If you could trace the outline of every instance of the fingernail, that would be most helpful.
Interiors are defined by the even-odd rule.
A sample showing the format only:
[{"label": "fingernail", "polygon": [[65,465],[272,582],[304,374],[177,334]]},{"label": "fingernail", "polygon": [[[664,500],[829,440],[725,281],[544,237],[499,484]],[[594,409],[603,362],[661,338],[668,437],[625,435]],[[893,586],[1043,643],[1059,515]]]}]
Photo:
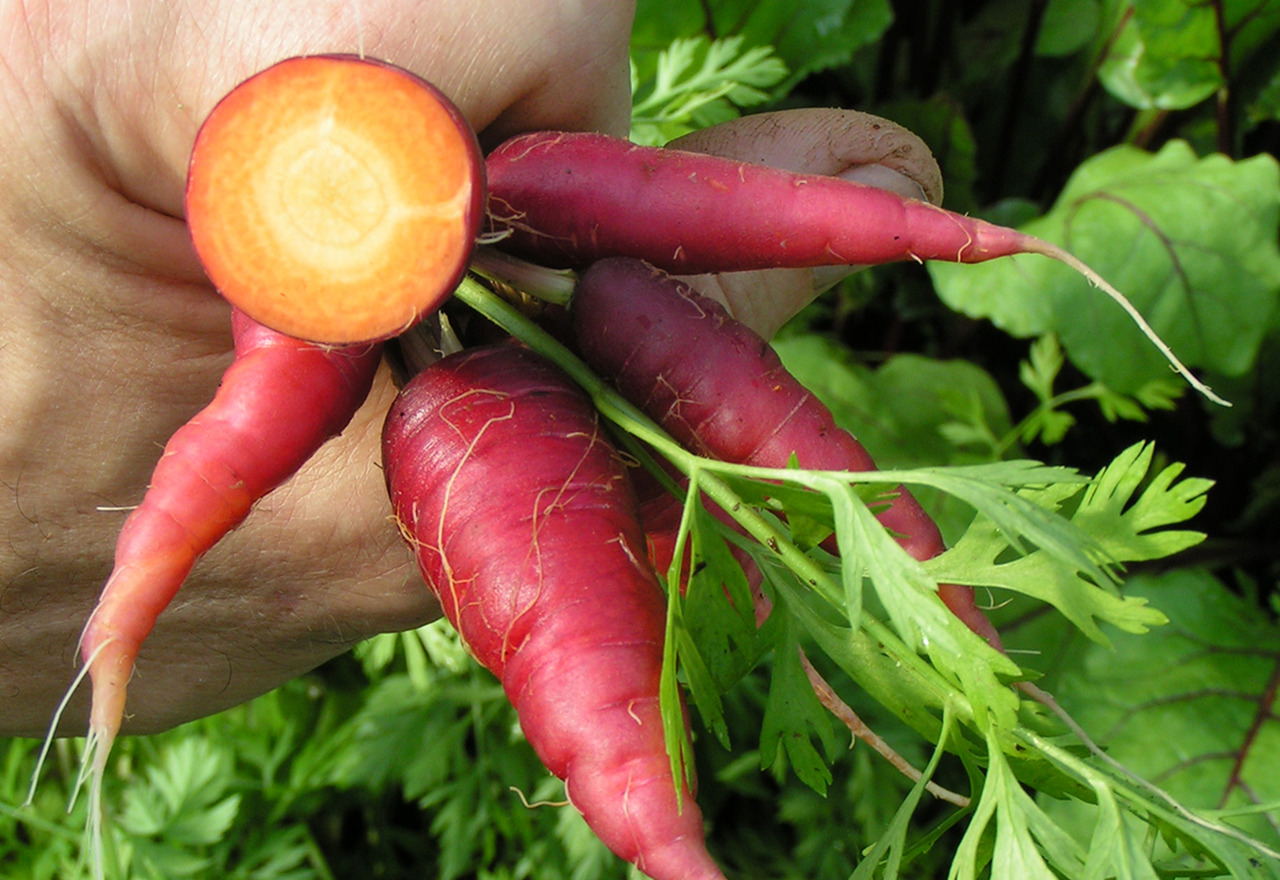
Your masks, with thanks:
[{"label": "fingernail", "polygon": [[852,166],[836,175],[844,179],[890,191],[909,198],[926,201],[925,191],[917,182],[896,170],[880,164],[869,164]]}]

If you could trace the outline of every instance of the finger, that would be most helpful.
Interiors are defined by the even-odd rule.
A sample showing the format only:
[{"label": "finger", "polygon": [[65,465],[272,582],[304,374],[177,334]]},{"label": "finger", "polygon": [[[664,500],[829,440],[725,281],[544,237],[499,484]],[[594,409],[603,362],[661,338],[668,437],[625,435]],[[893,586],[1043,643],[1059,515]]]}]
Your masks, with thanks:
[{"label": "finger", "polygon": [[[748,161],[797,172],[832,176],[867,175],[865,182],[875,185],[879,178],[905,188],[902,194],[940,204],[943,196],[942,174],[927,145],[917,135],[890,120],[858,111],[832,108],[804,108],[746,116],[694,132],[672,142],[669,146]],[[885,172],[894,172],[910,182],[904,182]],[[859,171],[859,166],[880,166],[874,169]]]},{"label": "finger", "polygon": [[[857,111],[823,108],[807,108],[748,116],[695,132],[673,141],[669,146],[767,165],[801,173],[837,176],[896,192],[904,196],[940,203],[943,190],[941,172],[926,144],[919,137],[892,121]],[[784,269],[696,276],[687,279],[697,290],[724,303],[731,313],[766,338],[771,338],[780,327],[819,293],[860,267],[824,267],[817,269]]]},{"label": "finger", "polygon": [[61,49],[61,54],[84,52],[95,56],[76,63],[79,68],[94,71],[98,114],[93,121],[107,136],[95,138],[115,186],[137,204],[180,218],[186,165],[196,131],[218,100],[244,79],[290,56],[318,53],[360,54],[401,66],[432,82],[454,101],[474,128],[488,139],[528,128],[598,129],[624,134],[630,109],[627,41],[634,11],[632,0],[613,0],[587,5],[571,0],[438,0],[429,4],[404,0],[370,0],[325,6],[306,0],[228,0],[197,4],[191,0],[137,8],[116,40],[72,40],[80,49]]}]

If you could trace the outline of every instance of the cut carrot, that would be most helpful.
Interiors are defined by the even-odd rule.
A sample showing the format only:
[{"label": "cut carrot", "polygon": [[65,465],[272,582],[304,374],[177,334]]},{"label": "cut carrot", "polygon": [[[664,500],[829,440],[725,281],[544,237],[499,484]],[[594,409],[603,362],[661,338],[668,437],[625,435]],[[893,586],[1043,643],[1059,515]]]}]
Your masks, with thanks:
[{"label": "cut carrot", "polygon": [[260,323],[286,335],[317,342],[341,344],[381,340],[401,332],[435,310],[451,292],[465,270],[484,212],[484,167],[474,132],[456,107],[433,86],[410,72],[383,62],[342,55],[319,55],[287,59],[249,78],[219,102],[200,129],[190,161],[185,209],[195,247],[209,277],[227,300]]}]

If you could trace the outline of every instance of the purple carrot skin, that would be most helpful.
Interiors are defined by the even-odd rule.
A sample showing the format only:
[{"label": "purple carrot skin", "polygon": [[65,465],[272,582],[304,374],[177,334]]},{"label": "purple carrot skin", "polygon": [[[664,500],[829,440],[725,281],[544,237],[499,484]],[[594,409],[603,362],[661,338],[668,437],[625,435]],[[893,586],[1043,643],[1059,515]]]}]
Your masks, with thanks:
[{"label": "purple carrot skin", "polygon": [[[802,469],[862,471],[875,469],[874,461],[853,435],[836,425],[830,411],[787,371],[770,345],[749,328],[729,316],[722,306],[640,260],[612,257],[594,265],[581,275],[571,305],[574,340],[583,358],[690,450],[717,460],[767,467],[786,467],[793,454]],[[909,492],[902,488],[878,517],[915,559],[928,559],[946,549],[936,525]],[[999,648],[998,634],[977,605],[971,588],[955,585],[940,585],[940,598],[965,624]]]},{"label": "purple carrot skin", "polygon": [[517,712],[526,737],[548,769],[566,782],[566,791],[591,828],[610,849],[656,880],[724,880],[704,846],[701,815],[688,791],[679,810],[657,701],[665,621],[665,598],[647,561],[633,491],[619,456],[606,439],[586,398],[551,364],[524,348],[502,343],[455,354],[428,367],[403,389],[384,424],[384,468],[393,507],[425,578],[473,655],[498,677]]},{"label": "purple carrot skin", "polygon": [[1230,405],[1191,373],[1126,297],[1076,257],[1050,242],[884,190],[841,178],[802,174],[693,152],[635,145],[625,140],[594,133],[536,132],[509,139],[486,158],[489,230],[506,235],[502,248],[534,262],[557,267],[583,268],[600,259],[616,256],[636,257],[678,275],[779,268],[882,264],[910,259],[973,263],[1019,254],[1040,254],[1068,265],[1120,305],[1149,340],[1192,387],[1217,404]]},{"label": "purple carrot skin", "polygon": [[92,683],[90,726],[95,784],[101,778],[107,754],[123,720],[127,685],[140,647],[200,556],[247,516],[253,504],[298,470],[324,442],[344,428],[367,395],[381,357],[377,344],[345,348],[322,347],[283,336],[232,310],[235,355],[211,403],[171,436],[153,473],[149,489],[123,526],[116,547],[114,568],[81,638],[81,648]]},{"label": "purple carrot skin", "polygon": [[608,256],[636,256],[677,275],[784,267],[881,264],[909,259],[978,262],[1023,252],[1042,252],[1046,244],[1023,234],[854,181],[816,175],[806,175],[694,152],[634,145],[622,139],[591,133],[537,132],[516,137],[496,149],[486,160],[492,230],[511,234],[502,247],[545,265],[580,268]]}]

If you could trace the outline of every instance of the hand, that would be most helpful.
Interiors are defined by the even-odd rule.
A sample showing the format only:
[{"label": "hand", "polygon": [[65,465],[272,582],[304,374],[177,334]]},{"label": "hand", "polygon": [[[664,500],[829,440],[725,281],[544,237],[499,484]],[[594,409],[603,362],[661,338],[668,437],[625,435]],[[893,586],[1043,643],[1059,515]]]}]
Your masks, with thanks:
[{"label": "hand", "polygon": [[[237,82],[287,56],[316,52],[361,52],[388,60],[423,75],[453,97],[488,146],[525,129],[595,129],[625,135],[629,108],[627,45],[632,10],[629,3],[594,4],[587,13],[568,3],[505,0],[476,7],[463,0],[361,2],[331,16],[300,0],[263,3],[224,0],[197,13],[178,4],[94,6],[92,17],[30,4],[6,12],[24,27],[8,28],[0,52],[0,231],[8,244],[0,284],[6,319],[0,330],[3,417],[0,421],[0,525],[8,539],[0,551],[0,735],[42,735],[79,664],[77,640],[111,566],[115,538],[129,506],[139,501],[164,440],[209,400],[230,358],[228,307],[206,283],[181,220],[186,160],[200,120]],[[130,691],[125,733],[155,731],[247,700],[381,632],[406,629],[439,614],[390,518],[379,463],[378,432],[395,390],[385,373],[352,425],[200,562],[142,650]],[[681,146],[819,173],[844,173],[913,195],[940,198],[937,170],[918,138],[860,114],[816,111],[790,119],[785,137],[769,137],[767,116],[691,136]],[[823,280],[804,270],[697,278],[697,283],[766,336],[811,298]],[[88,705],[84,688],[64,716],[62,733],[82,734]]]},{"label": "hand", "polygon": [[[826,108],[806,108],[747,116],[692,133],[673,142],[669,146],[780,168],[799,173],[841,177],[894,192],[900,195],[941,205],[943,192],[941,172],[926,144],[916,135],[892,121],[857,111]],[[817,269],[784,269],[697,276],[685,280],[701,292],[724,303],[732,315],[768,339],[821,290],[833,284],[858,267],[829,267]]]},{"label": "hand", "polygon": [[[113,545],[127,508],[140,500],[160,448],[171,433],[209,400],[230,358],[228,308],[202,277],[181,219],[186,160],[199,123],[221,96],[246,77],[287,56],[317,52],[361,52],[391,61],[425,77],[451,95],[488,146],[518,131],[543,128],[594,129],[625,135],[629,109],[627,47],[632,11],[630,2],[584,4],[535,0],[371,0],[330,6],[299,0],[146,4],[4,0],[0,74],[0,232],[6,245],[0,280],[5,319],[0,326],[0,485],[5,490],[0,515],[0,646],[0,735],[41,735],[79,665],[77,640],[111,566]],[[395,389],[384,374],[353,424],[201,561],[143,649],[130,693],[125,733],[157,730],[246,700],[344,651],[370,634],[421,625],[439,613],[393,526],[379,465],[378,431]],[[88,689],[82,689],[64,717],[62,733],[84,733]]]}]

